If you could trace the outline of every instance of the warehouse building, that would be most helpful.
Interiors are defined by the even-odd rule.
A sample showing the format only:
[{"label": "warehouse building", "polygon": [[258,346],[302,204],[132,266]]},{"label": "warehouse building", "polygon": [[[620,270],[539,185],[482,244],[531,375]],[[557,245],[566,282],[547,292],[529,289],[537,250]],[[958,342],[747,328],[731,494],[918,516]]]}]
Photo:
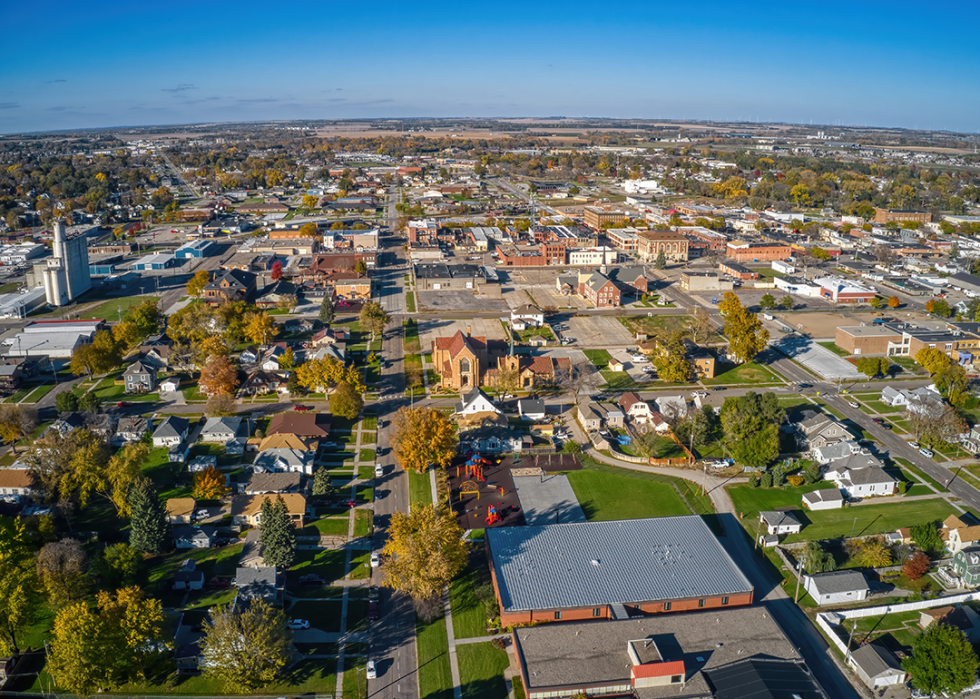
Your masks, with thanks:
[{"label": "warehouse building", "polygon": [[504,626],[540,621],[624,618],[630,613],[640,612],[649,614],[751,605],[754,589],[699,516],[687,516],[487,529],[486,538],[491,574]]},{"label": "warehouse building", "polygon": [[197,239],[184,244],[176,250],[174,254],[176,258],[180,259],[189,258],[201,258],[217,254],[218,250],[218,246],[213,240],[201,239]]},{"label": "warehouse building", "polygon": [[132,269],[137,271],[160,270],[172,267],[177,264],[177,259],[174,254],[166,253],[158,253],[145,256],[133,264]]}]

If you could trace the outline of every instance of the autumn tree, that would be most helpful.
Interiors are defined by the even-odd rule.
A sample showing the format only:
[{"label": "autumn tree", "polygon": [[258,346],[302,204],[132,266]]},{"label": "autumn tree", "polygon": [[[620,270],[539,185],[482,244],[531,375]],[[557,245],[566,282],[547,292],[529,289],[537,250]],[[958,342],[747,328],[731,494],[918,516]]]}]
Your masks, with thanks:
[{"label": "autumn tree", "polygon": [[945,623],[936,623],[929,626],[920,634],[913,638],[911,656],[903,658],[902,667],[909,675],[913,687],[932,696],[943,694],[947,696],[955,695],[976,682],[977,669],[980,663],[972,645],[962,630]]},{"label": "autumn tree", "polygon": [[125,347],[129,347],[135,344],[140,340],[141,336],[137,327],[136,323],[128,319],[116,324],[112,329],[112,336],[116,341]]},{"label": "autumn tree", "polygon": [[216,607],[204,627],[205,635],[200,645],[205,674],[221,679],[229,690],[239,692],[251,690],[271,684],[293,659],[293,636],[288,627],[285,613],[260,598],[242,609],[230,604]]},{"label": "autumn tree", "polygon": [[238,370],[228,357],[216,355],[210,357],[202,369],[199,381],[199,385],[202,392],[209,396],[222,394],[233,395],[238,386]]},{"label": "autumn tree", "polygon": [[279,368],[284,371],[288,371],[293,369],[295,362],[295,353],[291,347],[288,347],[278,359]]},{"label": "autumn tree", "polygon": [[162,552],[168,549],[170,544],[170,527],[166,512],[152,481],[147,478],[140,478],[133,485],[130,491],[129,498],[131,516],[130,527],[130,544],[136,551],[153,554]]},{"label": "autumn tree", "polygon": [[318,202],[319,201],[317,196],[311,194],[307,194],[302,197],[302,202],[303,208],[310,210],[316,208],[317,208]]},{"label": "autumn tree", "polygon": [[748,311],[733,292],[726,292],[717,307],[725,318],[725,333],[729,339],[728,353],[740,362],[749,362],[761,351],[765,348],[769,340],[769,333],[763,326],[757,315]]},{"label": "autumn tree", "polygon": [[443,589],[465,566],[467,553],[462,540],[462,532],[453,514],[445,509],[437,509],[432,505],[425,505],[417,508],[413,507],[409,515],[397,510],[392,516],[388,531],[388,539],[383,550],[385,556],[384,577],[385,586],[407,593],[424,609],[440,596]]},{"label": "autumn tree", "polygon": [[924,553],[919,550],[906,559],[902,567],[903,574],[910,580],[917,580],[923,577],[928,571],[931,566],[930,558]]},{"label": "autumn tree", "polygon": [[697,343],[706,339],[712,333],[713,327],[709,314],[705,308],[697,307],[694,312],[689,329],[692,341]]},{"label": "autumn tree", "polygon": [[112,494],[114,481],[110,480],[107,467],[110,451],[109,447],[101,438],[85,428],[80,428],[64,435],[52,430],[36,441],[24,458],[34,481],[39,484],[47,502],[72,501],[84,506],[93,494],[103,496],[116,504]]},{"label": "autumn tree", "polygon": [[863,357],[858,359],[856,365],[858,370],[866,375],[870,378],[874,378],[880,374],[886,376],[890,363],[887,359],[879,357]]},{"label": "autumn tree", "polygon": [[260,543],[262,547],[264,564],[278,568],[287,569],[293,564],[296,549],[295,530],[286,505],[281,495],[277,495],[275,501],[268,495],[263,501],[261,508],[260,531]]},{"label": "autumn tree", "polygon": [[896,296],[891,296],[888,301],[888,306],[893,309],[899,307],[901,303],[900,299]]},{"label": "autumn tree", "polygon": [[449,420],[444,414],[429,407],[402,407],[396,413],[393,420],[394,431],[390,439],[396,460],[405,469],[422,473],[432,464],[443,466],[448,465],[455,453],[458,442],[458,438]]},{"label": "autumn tree", "polygon": [[104,483],[99,493],[111,501],[119,516],[130,516],[129,492],[133,484],[141,477],[142,467],[149,457],[150,449],[146,442],[140,441],[128,444],[120,449],[117,453],[110,458],[105,466]]},{"label": "autumn tree", "polygon": [[300,237],[316,237],[318,234],[318,230],[316,224],[309,222],[300,227],[299,232]]},{"label": "autumn tree", "polygon": [[80,542],[75,539],[68,538],[47,544],[40,550],[37,560],[37,570],[39,579],[51,602],[56,605],[61,605],[78,599],[84,595],[89,586],[88,567],[88,557]]},{"label": "autumn tree", "polygon": [[195,273],[195,274],[187,284],[186,289],[188,295],[194,297],[200,297],[203,293],[205,288],[210,281],[209,271],[202,270]]},{"label": "autumn tree", "polygon": [[0,645],[4,653],[16,654],[20,651],[18,641],[19,635],[33,625],[38,616],[42,602],[41,589],[34,553],[29,543],[26,528],[21,518],[0,517],[0,634],[2,638]]},{"label": "autumn tree", "polygon": [[246,339],[260,345],[264,345],[271,341],[279,332],[279,327],[275,322],[272,316],[264,311],[257,311],[257,312],[246,314],[245,319],[244,332]]},{"label": "autumn tree", "polygon": [[276,260],[272,267],[271,273],[271,277],[273,281],[277,281],[281,279],[283,275],[283,264],[281,260]]},{"label": "autumn tree", "polygon": [[210,397],[205,406],[204,413],[206,417],[224,417],[236,415],[238,406],[233,396],[225,393],[220,393]]},{"label": "autumn tree", "polygon": [[495,371],[486,373],[485,380],[486,387],[490,388],[498,398],[502,395],[514,394],[520,387],[520,374],[519,369],[505,366],[500,366]]},{"label": "autumn tree", "polygon": [[17,454],[17,442],[31,434],[34,427],[37,423],[37,412],[32,408],[10,404],[0,405],[0,439],[10,444],[13,453]]},{"label": "autumn tree", "polygon": [[869,568],[880,568],[892,565],[893,555],[891,549],[881,537],[874,537],[862,541],[858,548],[856,558],[860,565]]},{"label": "autumn tree", "polygon": [[209,467],[201,471],[196,472],[193,479],[193,486],[192,497],[197,500],[218,500],[226,494],[228,489],[225,483],[225,476],[214,465]]},{"label": "autumn tree", "polygon": [[84,344],[74,351],[69,365],[71,372],[77,376],[105,374],[119,367],[123,358],[124,346],[114,338],[111,332],[107,330],[102,330],[95,333],[92,343]]},{"label": "autumn tree", "polygon": [[345,381],[340,381],[331,395],[329,402],[331,412],[344,418],[350,420],[355,419],[360,413],[363,408],[364,403],[362,395],[357,392],[355,388]]},{"label": "autumn tree", "polygon": [[652,362],[656,368],[660,378],[670,383],[686,383],[691,379],[692,366],[687,356],[687,352],[684,344],[682,331],[674,331],[667,334],[663,341],[659,342]]},{"label": "autumn tree", "polygon": [[360,370],[352,366],[347,366],[340,360],[334,357],[324,357],[306,362],[295,369],[295,374],[300,385],[313,392],[323,392],[343,381],[351,385],[357,393],[362,394],[365,389],[363,378]]},{"label": "autumn tree", "polygon": [[129,321],[135,325],[139,336],[144,337],[158,331],[160,322],[163,316],[158,306],[158,302],[154,300],[147,300],[131,310],[129,314]]},{"label": "autumn tree", "polygon": [[379,301],[368,301],[364,303],[359,314],[359,318],[361,325],[372,333],[372,341],[378,334],[382,334],[385,326],[390,322],[391,318]]}]

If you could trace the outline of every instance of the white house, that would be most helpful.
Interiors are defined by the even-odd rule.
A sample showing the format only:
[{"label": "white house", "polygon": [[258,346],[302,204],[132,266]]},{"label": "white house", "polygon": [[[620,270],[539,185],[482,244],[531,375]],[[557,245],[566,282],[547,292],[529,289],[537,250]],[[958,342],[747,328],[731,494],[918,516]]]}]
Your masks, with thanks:
[{"label": "white house", "polygon": [[536,327],[544,325],[545,320],[543,311],[532,304],[528,303],[516,308],[511,311],[511,323],[521,322],[526,326],[531,326]]},{"label": "white house", "polygon": [[889,496],[895,494],[897,487],[897,480],[883,469],[881,462],[869,455],[859,454],[832,462],[825,474],[825,478],[833,481],[838,488],[848,497],[855,498],[859,497],[863,498],[875,496]]},{"label": "white house", "polygon": [[765,526],[768,533],[777,535],[799,533],[802,526],[799,520],[790,513],[782,511],[762,511],[760,514],[760,520]]},{"label": "white house", "polygon": [[214,527],[202,526],[204,527],[178,527],[174,528],[173,533],[175,544],[177,549],[200,548],[210,548],[215,538],[216,531]]},{"label": "white house", "polygon": [[[218,443],[225,444],[235,439],[242,430],[245,418],[241,417],[233,416],[231,417],[221,417],[209,418],[202,429],[200,435],[200,441],[206,443]],[[247,429],[244,435],[247,439]]]},{"label": "white house", "polygon": [[818,605],[839,604],[865,600],[871,592],[863,574],[856,570],[843,570],[813,575],[805,575],[804,580],[804,587]]},{"label": "white house", "polygon": [[621,395],[618,404],[626,416],[633,419],[637,423],[645,423],[651,419],[651,409],[650,404],[642,400],[638,394],[634,392],[628,392]]},{"label": "white house", "polygon": [[211,467],[217,467],[217,457],[213,455],[200,455],[188,462],[188,470],[191,472],[198,472],[206,470]]},{"label": "white house", "polygon": [[480,388],[474,388],[467,393],[461,396],[461,401],[455,404],[455,415],[469,418],[478,414],[485,414],[500,415],[502,411],[497,407]]},{"label": "white house", "polygon": [[656,409],[668,422],[672,419],[685,417],[688,413],[688,407],[687,400],[682,396],[663,396],[656,399]]},{"label": "white house", "polygon": [[530,399],[526,398],[518,401],[518,410],[522,418],[534,421],[544,420],[546,416],[546,408],[544,399]]},{"label": "white house", "polygon": [[829,488],[812,491],[802,496],[802,502],[805,507],[811,510],[816,510],[839,509],[843,507],[843,497],[840,490],[836,488]]},{"label": "white house", "polygon": [[934,385],[909,390],[905,389],[896,389],[890,386],[883,388],[881,398],[883,402],[891,406],[905,406],[908,411],[924,415],[931,414],[942,407],[943,400]]},{"label": "white house", "polygon": [[258,453],[253,463],[253,470],[257,473],[275,472],[298,473],[309,475],[313,475],[313,460],[314,452],[287,448],[271,448]]},{"label": "white house", "polygon": [[862,449],[856,442],[849,440],[825,445],[815,448],[812,452],[814,460],[820,465],[824,465],[848,457],[852,455],[861,453]]},{"label": "white house", "polygon": [[187,439],[189,431],[189,421],[185,418],[174,416],[169,416],[163,420],[154,432],[152,438],[154,447],[172,447],[180,444]]},{"label": "white house", "polygon": [[[521,434],[499,425],[485,425],[478,428],[461,432],[459,437],[460,443],[460,451],[465,453],[470,451],[492,453],[518,452],[524,448],[525,440]],[[530,435],[526,435],[528,446],[532,443]]]}]

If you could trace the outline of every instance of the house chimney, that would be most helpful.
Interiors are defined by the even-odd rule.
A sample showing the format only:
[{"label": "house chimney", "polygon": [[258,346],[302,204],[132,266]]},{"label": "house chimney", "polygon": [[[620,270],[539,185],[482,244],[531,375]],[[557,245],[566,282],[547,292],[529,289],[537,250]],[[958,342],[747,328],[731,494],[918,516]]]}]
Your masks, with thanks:
[{"label": "house chimney", "polygon": [[470,337],[471,335],[471,326],[469,325],[467,325],[466,330],[467,337]]}]

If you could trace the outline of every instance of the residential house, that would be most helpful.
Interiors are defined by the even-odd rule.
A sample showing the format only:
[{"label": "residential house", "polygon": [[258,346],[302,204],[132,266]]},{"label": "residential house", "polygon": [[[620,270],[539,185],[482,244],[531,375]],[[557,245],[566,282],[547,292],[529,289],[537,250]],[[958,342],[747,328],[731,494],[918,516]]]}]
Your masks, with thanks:
[{"label": "residential house", "polygon": [[216,276],[211,282],[204,287],[204,298],[210,305],[217,306],[222,305],[227,302],[248,301],[254,293],[256,288],[256,277],[253,273],[233,269]]},{"label": "residential house", "polygon": [[239,359],[242,364],[251,364],[257,362],[262,353],[254,346],[249,346],[240,352]]},{"label": "residential house", "polygon": [[151,419],[138,416],[128,417],[120,418],[117,424],[116,431],[112,443],[118,446],[142,440],[144,434],[153,429],[153,424]]},{"label": "residential house", "polygon": [[625,368],[623,362],[613,357],[608,360],[607,367],[609,371],[618,372],[623,372]]},{"label": "residential house", "polygon": [[288,493],[279,495],[237,495],[232,497],[231,509],[232,521],[234,525],[256,527],[260,524],[262,503],[267,499],[281,497],[287,506],[290,519],[297,528],[303,528],[306,509],[306,498],[299,494]]},{"label": "residential house", "polygon": [[156,387],[156,370],[143,364],[139,359],[131,365],[124,371],[123,376],[125,384],[125,391],[128,393],[146,393],[153,392]]},{"label": "residential house", "polygon": [[162,380],[159,386],[161,393],[172,393],[178,391],[181,383],[180,378],[172,377]]},{"label": "residential house", "polygon": [[275,567],[238,567],[236,572],[235,585],[238,590],[236,604],[240,601],[262,599],[275,606],[281,606],[285,579],[285,573],[279,574]]},{"label": "residential house", "polygon": [[844,495],[851,498],[894,495],[897,491],[897,479],[885,471],[881,462],[871,455],[857,454],[833,462],[828,466],[824,477],[834,482],[837,487],[843,491]]},{"label": "residential house", "polygon": [[585,430],[589,432],[597,431],[603,428],[603,424],[606,416],[606,411],[602,404],[587,399],[579,403],[577,413],[577,418]]},{"label": "residential house", "polygon": [[185,441],[188,437],[189,431],[189,423],[188,419],[172,415],[167,417],[162,421],[154,432],[152,438],[154,447],[174,447],[179,445]]},{"label": "residential house", "polygon": [[804,576],[804,587],[814,601],[819,605],[850,603],[866,599],[870,593],[870,589],[864,576],[859,570],[842,570],[831,572]]},{"label": "residential house", "polygon": [[649,291],[651,283],[647,280],[643,267],[618,267],[610,269],[607,276],[618,286],[623,294],[637,297],[641,297]]},{"label": "residential house", "polygon": [[229,417],[220,417],[208,418],[200,433],[199,440],[204,443],[228,444],[234,440],[242,438],[247,439],[250,430],[247,418],[231,416]]},{"label": "residential house", "polygon": [[594,306],[598,308],[619,307],[621,303],[622,292],[618,286],[602,272],[584,272],[579,274],[578,281],[578,294]]},{"label": "residential house", "polygon": [[942,523],[941,534],[947,545],[948,550],[954,555],[962,550],[980,543],[980,525],[970,525],[966,523],[957,515],[951,515]]},{"label": "residential house", "polygon": [[955,605],[921,610],[919,624],[924,630],[935,624],[944,624],[955,628],[963,632],[971,643],[975,643],[980,637],[980,615],[968,605]]},{"label": "residential house", "polygon": [[275,308],[284,303],[295,303],[300,293],[300,287],[293,283],[285,280],[280,279],[267,287],[255,298],[255,305],[261,308]]},{"label": "residential house", "polygon": [[855,671],[860,680],[872,691],[884,691],[885,688],[895,686],[900,687],[904,685],[906,677],[906,673],[902,668],[900,661],[894,652],[876,642],[860,646],[851,652],[848,658],[848,663]]},{"label": "residential house", "polygon": [[543,311],[533,304],[528,303],[512,310],[510,315],[512,325],[521,322],[525,326],[536,327],[544,325],[545,321],[545,317]]},{"label": "residential house", "polygon": [[289,434],[309,439],[324,439],[328,437],[330,432],[330,415],[326,413],[304,412],[288,412],[275,414],[267,431],[268,436],[280,434]]},{"label": "residential house", "polygon": [[840,490],[836,488],[826,488],[805,493],[802,497],[802,503],[805,508],[816,511],[816,510],[839,509],[843,508],[843,496]]},{"label": "residential house", "polygon": [[269,449],[281,448],[308,451],[315,453],[319,447],[319,440],[303,437],[290,433],[278,433],[276,434],[271,434],[261,439],[258,446],[258,451],[263,451]]},{"label": "residential house", "polygon": [[313,335],[309,345],[313,348],[318,348],[325,345],[333,345],[346,346],[347,334],[345,329],[341,328],[337,329],[328,328],[324,328]]},{"label": "residential house", "polygon": [[460,442],[459,448],[462,453],[474,452],[495,454],[499,453],[520,452],[526,447],[530,447],[532,443],[529,435],[522,435],[506,427],[496,424],[485,424],[477,428],[460,433],[459,438]]},{"label": "residential house", "polygon": [[656,399],[655,403],[656,409],[663,417],[667,421],[679,419],[685,417],[689,412],[687,400],[682,396],[663,396]]},{"label": "residential house", "polygon": [[199,527],[187,526],[182,527],[176,527],[172,530],[176,548],[180,549],[197,548],[210,548],[213,544],[215,539],[216,531],[215,527],[205,526]]},{"label": "residential house", "polygon": [[280,358],[285,355],[289,345],[285,342],[277,342],[271,344],[267,350],[258,361],[259,368],[268,371],[278,371],[280,368]]},{"label": "residential house", "polygon": [[178,572],[174,574],[172,585],[172,590],[199,590],[203,589],[204,583],[204,572],[196,569],[196,561],[190,557],[183,562]]},{"label": "residential house", "polygon": [[239,567],[260,568],[266,567],[264,562],[263,549],[260,542],[260,529],[251,529],[246,533],[242,553],[239,559]]},{"label": "residential house", "polygon": [[779,511],[762,511],[760,514],[760,520],[764,525],[768,533],[778,535],[799,533],[802,526],[801,522],[789,512]]},{"label": "residential house", "polygon": [[29,470],[17,468],[2,468],[0,472],[0,502],[17,503],[34,496],[33,481]]},{"label": "residential house", "polygon": [[154,335],[146,338],[139,348],[140,352],[139,361],[143,363],[147,368],[160,370],[168,368],[172,361],[173,351],[172,340],[165,335]]},{"label": "residential house", "polygon": [[494,418],[502,413],[502,412],[488,397],[480,388],[474,388],[461,396],[461,401],[455,404],[455,414],[457,418],[461,418],[466,420],[481,419],[485,417]]},{"label": "residential house", "polygon": [[824,465],[862,452],[862,448],[854,441],[848,440],[833,443],[818,447],[812,450],[813,459],[819,464]]},{"label": "residential house", "polygon": [[973,544],[961,548],[953,555],[951,567],[955,575],[955,580],[958,586],[972,589],[980,585],[980,545]]},{"label": "residential house", "polygon": [[188,470],[193,473],[204,471],[210,468],[217,468],[217,457],[214,455],[199,455],[188,462]]},{"label": "residential house", "polygon": [[190,498],[171,498],[166,501],[166,511],[168,519],[171,524],[184,524],[189,525],[193,522],[193,518],[196,506],[196,499]]},{"label": "residential house", "polygon": [[912,389],[895,389],[889,385],[882,390],[882,402],[892,406],[905,406],[907,411],[923,415],[935,414],[936,410],[942,410],[943,400],[934,385]]},{"label": "residential house", "polygon": [[255,473],[247,484],[243,486],[242,494],[255,495],[271,493],[296,493],[300,491],[301,476],[299,472],[278,472],[274,473]]},{"label": "residential house", "polygon": [[98,435],[107,442],[111,443],[114,437],[117,427],[118,419],[112,415],[103,413],[97,414],[90,414],[86,421],[86,428],[94,434]]},{"label": "residential house", "polygon": [[[562,376],[567,376],[571,366],[570,358],[565,357],[537,356],[527,356],[510,353],[497,359],[497,370],[507,370],[517,372],[521,388],[528,389],[534,389],[553,385],[560,380]],[[494,375],[488,372],[488,376]]]},{"label": "residential house", "polygon": [[656,410],[652,410],[650,414],[649,421],[656,433],[663,435],[669,434],[671,430],[669,423],[664,418],[660,412]]},{"label": "residential house", "polygon": [[289,372],[285,372],[285,376],[277,373],[263,369],[257,369],[250,373],[240,390],[240,394],[245,395],[263,395],[271,393],[284,393],[288,392],[288,388]]},{"label": "residential house", "polygon": [[647,402],[642,400],[636,392],[627,392],[620,397],[618,404],[626,416],[631,419],[640,424],[647,422],[651,416],[651,406]]},{"label": "residential house", "polygon": [[520,416],[525,419],[533,421],[545,420],[546,416],[546,407],[544,399],[530,399],[526,398],[518,401],[518,411]]},{"label": "residential house", "polygon": [[855,435],[833,417],[822,413],[819,413],[797,424],[797,429],[807,443],[807,449],[811,451],[819,447],[842,441],[855,439]]},{"label": "residential house", "polygon": [[258,453],[252,465],[253,471],[257,473],[274,472],[290,472],[313,475],[313,452],[302,450],[276,448],[262,451]]}]

